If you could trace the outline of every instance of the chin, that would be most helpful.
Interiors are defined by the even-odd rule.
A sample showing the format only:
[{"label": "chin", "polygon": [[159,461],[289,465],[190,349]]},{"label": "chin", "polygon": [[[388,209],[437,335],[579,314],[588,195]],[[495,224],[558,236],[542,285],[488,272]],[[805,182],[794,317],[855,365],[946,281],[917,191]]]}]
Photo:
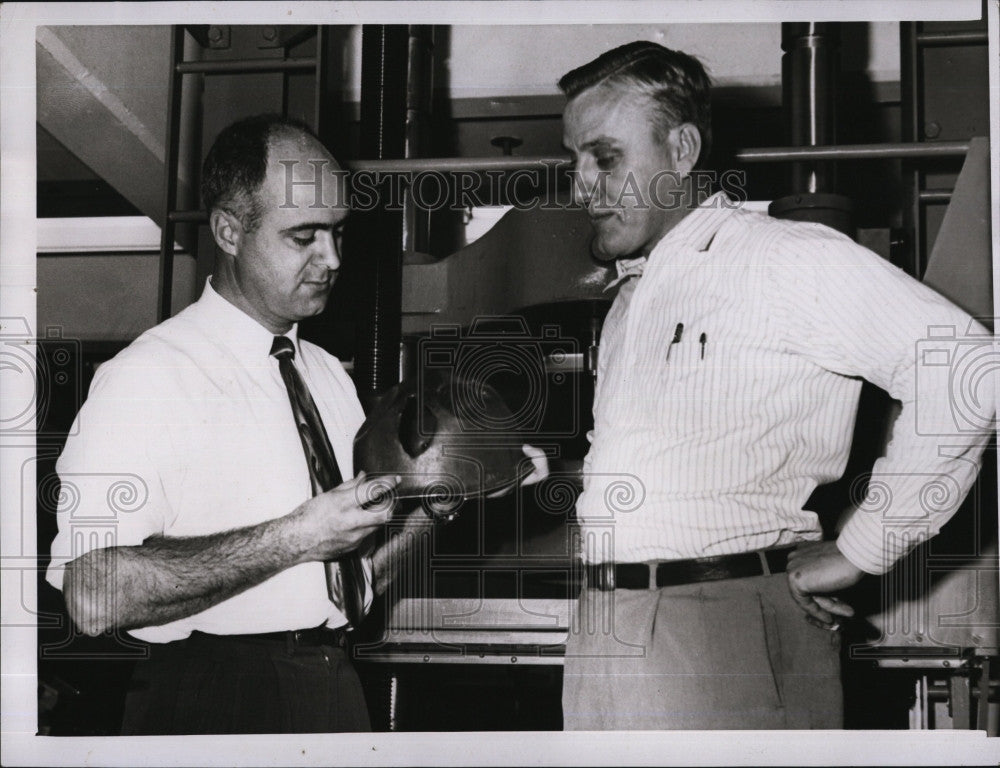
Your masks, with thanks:
[{"label": "chin", "polygon": [[599,238],[595,237],[591,243],[591,250],[594,257],[598,260],[604,262],[610,262],[620,258],[632,255],[633,251],[613,242],[606,242]]},{"label": "chin", "polygon": [[315,316],[321,314],[325,310],[328,302],[324,300],[324,301],[315,306],[309,316]]},{"label": "chin", "polygon": [[591,252],[596,259],[607,262],[618,258],[619,254],[613,243],[608,241],[606,237],[596,234],[591,241]]},{"label": "chin", "polygon": [[326,307],[327,303],[325,299],[322,301],[316,301],[310,302],[300,307],[298,314],[301,320],[316,316],[322,313]]}]

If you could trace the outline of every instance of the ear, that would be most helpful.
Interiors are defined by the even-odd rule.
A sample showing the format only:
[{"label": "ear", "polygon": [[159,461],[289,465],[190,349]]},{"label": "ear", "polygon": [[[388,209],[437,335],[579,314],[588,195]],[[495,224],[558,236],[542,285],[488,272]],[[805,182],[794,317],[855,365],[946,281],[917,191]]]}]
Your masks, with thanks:
[{"label": "ear", "polygon": [[683,123],[671,130],[670,135],[671,150],[674,156],[675,169],[684,173],[691,171],[694,167],[700,155],[702,145],[700,131],[692,123]]},{"label": "ear", "polygon": [[237,218],[227,211],[216,208],[211,213],[209,222],[211,231],[218,246],[222,251],[231,256],[237,256],[243,232],[242,224]]}]

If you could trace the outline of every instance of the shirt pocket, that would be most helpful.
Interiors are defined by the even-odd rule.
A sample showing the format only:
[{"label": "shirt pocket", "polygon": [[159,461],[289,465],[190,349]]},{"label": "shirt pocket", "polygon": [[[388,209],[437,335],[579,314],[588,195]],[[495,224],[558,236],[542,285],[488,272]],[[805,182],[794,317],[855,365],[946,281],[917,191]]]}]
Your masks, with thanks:
[{"label": "shirt pocket", "polygon": [[[717,414],[728,410],[735,383],[739,382],[739,372],[732,368],[732,361],[725,351],[726,344],[710,345],[707,341],[708,333],[695,326],[687,336],[670,346],[669,357],[664,353],[657,381],[657,390],[651,401],[659,417],[659,423],[666,435],[683,439],[724,427]],[[702,343],[701,336],[705,332],[706,342]]]}]

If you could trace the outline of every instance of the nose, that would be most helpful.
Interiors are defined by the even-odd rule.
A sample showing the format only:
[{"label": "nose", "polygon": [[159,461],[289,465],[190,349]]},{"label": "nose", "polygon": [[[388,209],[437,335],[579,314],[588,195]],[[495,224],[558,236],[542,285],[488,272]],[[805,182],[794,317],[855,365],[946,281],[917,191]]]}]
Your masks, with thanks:
[{"label": "nose", "polygon": [[341,264],[339,245],[333,233],[326,231],[317,231],[316,236],[312,260],[314,264],[324,267],[331,271],[337,271]]}]

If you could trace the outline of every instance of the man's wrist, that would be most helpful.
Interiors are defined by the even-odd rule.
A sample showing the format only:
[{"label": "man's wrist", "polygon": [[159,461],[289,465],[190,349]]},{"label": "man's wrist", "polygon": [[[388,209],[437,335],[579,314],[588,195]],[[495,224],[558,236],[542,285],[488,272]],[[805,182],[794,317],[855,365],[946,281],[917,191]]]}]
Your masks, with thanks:
[{"label": "man's wrist", "polygon": [[[874,567],[874,561],[865,558],[864,555],[870,553],[861,553],[851,546],[851,540],[850,536],[845,537],[843,531],[835,542],[837,550],[850,566],[854,568],[858,573],[858,577],[860,578],[866,575],[880,575],[886,571]],[[884,560],[884,555],[879,553],[882,557]]]}]

